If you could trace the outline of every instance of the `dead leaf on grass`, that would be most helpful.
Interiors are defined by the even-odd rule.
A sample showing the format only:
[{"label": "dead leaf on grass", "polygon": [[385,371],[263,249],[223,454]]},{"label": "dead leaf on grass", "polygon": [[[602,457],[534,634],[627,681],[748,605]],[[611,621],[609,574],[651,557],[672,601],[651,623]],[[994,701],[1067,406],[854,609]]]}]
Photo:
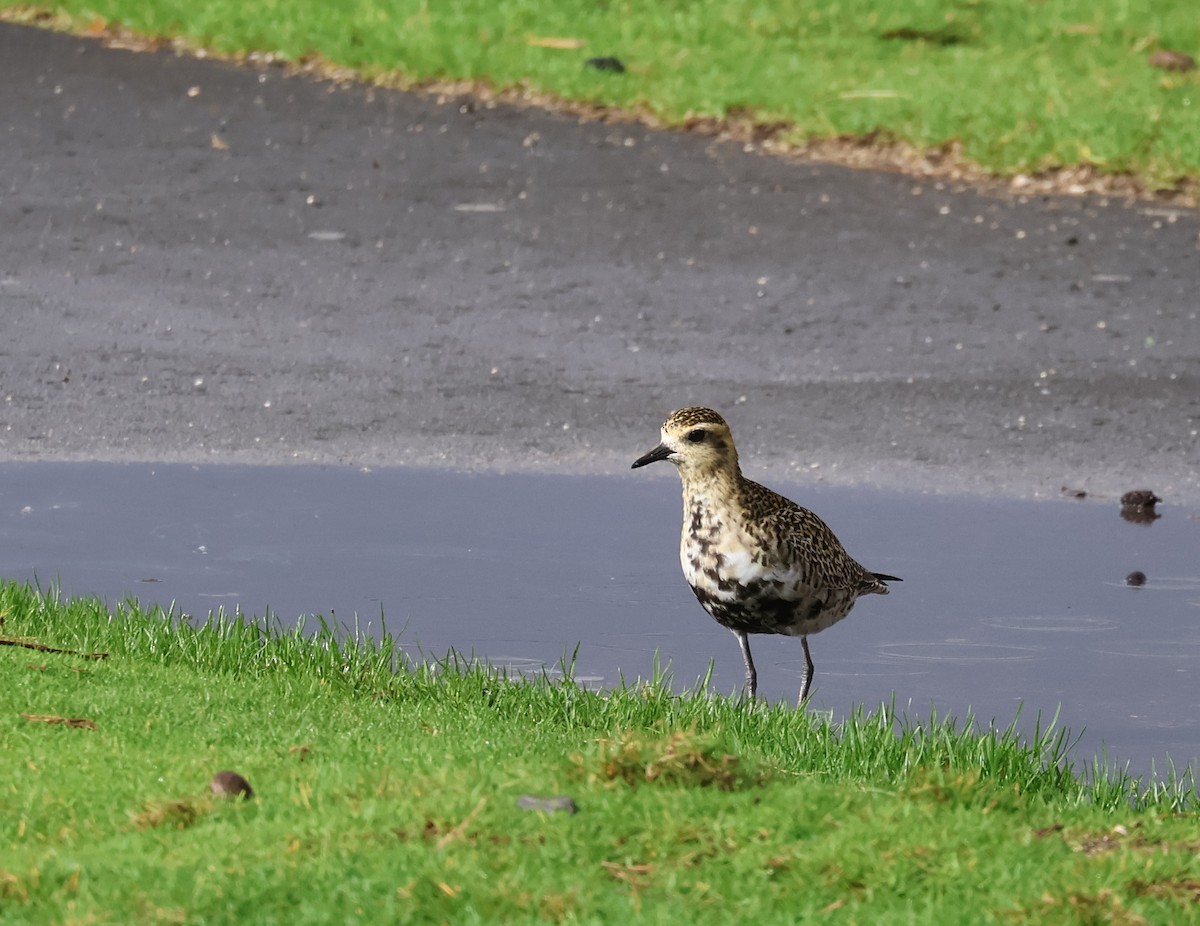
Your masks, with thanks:
[{"label": "dead leaf on grass", "polygon": [[74,728],[93,730],[98,730],[97,726],[92,720],[85,718],[70,718],[52,715],[38,715],[21,713],[21,717],[31,722],[63,725]]},{"label": "dead leaf on grass", "polygon": [[133,823],[140,830],[172,825],[175,829],[185,829],[194,824],[200,815],[200,808],[188,801],[160,801],[146,803],[143,810],[133,816]]},{"label": "dead leaf on grass", "polygon": [[601,861],[601,866],[612,875],[615,879],[638,886],[645,877],[653,873],[655,865],[646,863],[619,863],[607,861]]},{"label": "dead leaf on grass", "polygon": [[1167,880],[1152,882],[1133,881],[1130,886],[1136,894],[1176,900],[1189,905],[1200,903],[1200,880],[1188,878],[1173,880]]},{"label": "dead leaf on grass", "polygon": [[564,37],[549,37],[529,36],[526,40],[527,46],[540,47],[561,50],[574,50],[582,47],[587,43],[583,39]]}]

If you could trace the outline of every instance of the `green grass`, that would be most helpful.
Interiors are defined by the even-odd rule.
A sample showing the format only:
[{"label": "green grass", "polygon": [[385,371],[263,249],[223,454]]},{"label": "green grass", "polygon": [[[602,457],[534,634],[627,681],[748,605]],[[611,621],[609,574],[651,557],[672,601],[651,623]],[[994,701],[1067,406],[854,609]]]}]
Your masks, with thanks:
[{"label": "green grass", "polygon": [[[345,640],[327,630],[276,632],[259,622],[217,615],[198,628],[128,605],[111,612],[97,600],[62,601],[20,585],[0,585],[4,639],[108,656],[103,659],[0,645],[0,736],[6,761],[0,797],[0,923],[51,923],[620,922],[795,923],[823,913],[828,922],[938,922],[1009,923],[1172,922],[1188,916],[1200,888],[1200,850],[1194,792],[1182,781],[1145,786],[1116,772],[1076,777],[1063,762],[1067,734],[1047,730],[1024,742],[1014,729],[977,732],[947,719],[899,725],[890,710],[860,711],[843,723],[779,706],[750,708],[723,697],[673,694],[661,681],[597,694],[570,682],[506,680],[474,664],[409,665],[397,659],[393,641]],[[257,792],[249,802],[212,798],[206,783],[222,767],[245,774]],[[579,814],[525,812],[516,805],[521,794],[573,796]]]},{"label": "green grass", "polygon": [[[1000,176],[1082,165],[1109,174],[1136,173],[1149,188],[1168,188],[1200,175],[1200,71],[1169,73],[1148,66],[1148,53],[1165,47],[1200,56],[1200,20],[1193,0],[911,0],[902,4],[883,0],[702,0],[550,2],[533,0],[359,0],[353,3],[300,0],[69,0],[29,5],[0,2],[27,21],[35,10],[75,29],[115,27],[150,36],[183,37],[189,44],[233,56],[262,51],[294,63],[314,55],[369,79],[406,85],[434,80],[469,80],[500,89],[516,87],[647,115],[671,125],[731,117],[785,127],[778,139],[795,143],[843,137],[948,149]],[[628,68],[622,75],[583,67],[589,56],[617,56]],[[552,48],[530,41],[543,38],[577,39],[578,48]]]}]

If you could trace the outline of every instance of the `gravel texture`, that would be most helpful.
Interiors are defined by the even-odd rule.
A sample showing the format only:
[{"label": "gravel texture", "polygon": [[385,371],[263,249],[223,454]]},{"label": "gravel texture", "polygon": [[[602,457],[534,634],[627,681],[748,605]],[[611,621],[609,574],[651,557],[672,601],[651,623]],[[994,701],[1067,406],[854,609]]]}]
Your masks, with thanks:
[{"label": "gravel texture", "polygon": [[1058,495],[1063,486],[1116,499],[1129,488],[1147,488],[1172,501],[1200,502],[1200,216],[1177,208],[1085,198],[1002,198],[906,177],[775,159],[726,142],[489,103],[355,87],[158,52],[140,53],[27,27],[0,24],[0,241],[0,460],[48,459],[389,465],[568,472],[619,472],[652,442],[663,417],[679,405],[707,404],[726,413],[757,479],[788,476],[928,491]]}]

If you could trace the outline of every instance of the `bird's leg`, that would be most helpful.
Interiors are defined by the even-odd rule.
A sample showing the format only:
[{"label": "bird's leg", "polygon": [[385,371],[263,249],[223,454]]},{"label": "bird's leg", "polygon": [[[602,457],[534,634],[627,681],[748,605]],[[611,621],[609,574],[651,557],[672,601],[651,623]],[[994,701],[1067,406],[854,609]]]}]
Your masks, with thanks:
[{"label": "bird's leg", "polygon": [[806,662],[805,673],[802,682],[797,707],[802,707],[808,697],[814,672],[814,668],[806,635],[802,636],[802,644]]},{"label": "bird's leg", "polygon": [[757,684],[757,676],[749,645],[748,634],[742,631],[735,631],[743,656],[746,672],[746,679],[744,693],[749,700],[754,700],[756,696]]}]

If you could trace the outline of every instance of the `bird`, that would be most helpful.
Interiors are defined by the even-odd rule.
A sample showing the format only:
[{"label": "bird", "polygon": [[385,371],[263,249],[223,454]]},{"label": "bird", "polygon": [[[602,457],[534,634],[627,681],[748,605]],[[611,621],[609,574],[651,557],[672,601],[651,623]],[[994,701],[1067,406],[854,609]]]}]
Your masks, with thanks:
[{"label": "bird", "polygon": [[845,618],[860,595],[889,593],[888,582],[902,581],[897,577],[867,570],[849,555],[834,533],[815,513],[743,476],[731,430],[720,414],[707,407],[692,406],[673,411],[661,426],[660,443],[632,463],[633,470],[663,460],[674,463],[682,481],[683,507],[680,559],[684,576],[702,607],[720,624],[733,632],[739,643],[746,671],[745,693],[752,702],[757,694],[757,676],[748,635],[771,633],[801,637],[806,664],[797,706],[807,700],[815,672],[807,638]]}]

